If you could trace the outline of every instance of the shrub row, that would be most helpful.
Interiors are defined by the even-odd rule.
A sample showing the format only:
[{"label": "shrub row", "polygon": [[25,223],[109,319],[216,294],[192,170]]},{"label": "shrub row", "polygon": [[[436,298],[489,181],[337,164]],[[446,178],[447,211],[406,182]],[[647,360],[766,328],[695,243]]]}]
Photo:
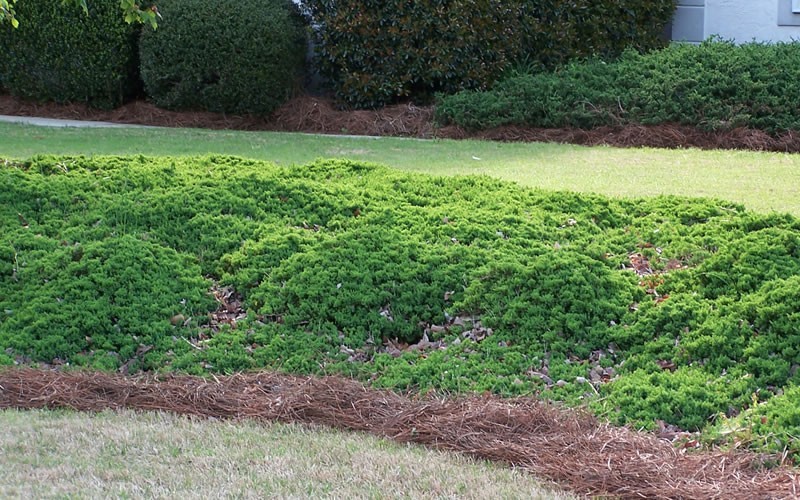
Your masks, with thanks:
[{"label": "shrub row", "polygon": [[305,61],[306,43],[305,23],[292,0],[165,0],[157,5],[163,17],[157,30],[125,24],[118,3],[113,0],[92,0],[88,14],[54,0],[25,0],[16,8],[20,26],[16,30],[5,22],[0,28],[0,45],[5,50],[0,62],[0,83],[12,94],[34,99],[61,102],[82,102],[101,108],[115,108],[143,88],[157,106],[171,109],[190,109],[237,113],[268,114],[285,101],[295,89]]},{"label": "shrub row", "polygon": [[570,63],[551,73],[519,74],[505,79],[488,92],[465,92],[440,98],[437,108],[437,120],[442,124],[455,124],[471,129],[484,129],[505,125],[518,125],[538,127],[590,127],[631,123],[654,124],[671,122],[695,126],[707,130],[729,129],[744,126],[760,129],[772,133],[800,129],[800,115],[795,104],[800,97],[800,42],[771,44],[749,43],[739,46],[727,41],[709,40],[698,46],[675,44],[666,49],[645,54],[628,51],[616,62],[608,63],[598,60]]},{"label": "shrub row", "polygon": [[[146,93],[157,105],[172,109],[199,109],[222,112],[267,114],[284,101],[297,84],[306,54],[306,23],[292,0],[222,0],[166,0],[157,2],[162,18],[156,31],[145,28],[137,50],[137,28],[124,23],[117,4],[111,0],[92,1],[89,15],[57,4],[57,0],[29,0],[19,7],[20,30],[0,26],[0,42],[10,56],[0,61],[0,82],[14,94],[44,100],[87,102],[100,107],[116,107],[139,88],[137,59],[141,59],[141,76]],[[548,67],[581,56],[615,57],[625,48],[649,49],[661,45],[658,35],[673,13],[674,0],[441,0],[414,2],[399,0],[307,0],[302,4],[317,33],[317,68],[345,104],[360,107],[376,107],[401,99],[431,99],[434,93],[487,88],[510,66],[522,64],[532,68]]]},{"label": "shrub row", "polygon": [[441,0],[418,2],[399,0],[306,0],[307,5],[317,27],[320,72],[329,78],[339,98],[347,104],[357,107],[376,107],[404,98],[424,99],[438,92],[451,93],[464,89],[483,89],[493,84],[503,71],[517,63],[537,68],[549,67],[574,58],[587,56],[616,57],[628,46],[643,50],[661,46],[660,33],[674,12],[674,0],[519,0],[507,1],[485,0]]},{"label": "shrub row", "polygon": [[[382,387],[457,392],[486,390],[507,395],[529,394],[587,405],[611,420],[652,427],[658,419],[688,429],[705,429],[713,418],[718,425],[750,425],[752,435],[776,436],[796,454],[796,441],[784,439],[800,432],[797,413],[800,352],[800,222],[791,216],[751,214],[726,202],[668,197],[634,200],[538,191],[483,177],[433,178],[344,161],[320,161],[306,166],[284,167],[227,157],[185,158],[39,158],[0,167],[0,261],[0,361],[58,362],[107,369],[181,370],[192,373],[225,372],[266,367],[304,373],[348,374]],[[208,314],[219,307],[208,291],[224,287],[239,294],[245,311],[233,327],[213,323]],[[772,448],[775,440],[764,438],[758,446]]]}]

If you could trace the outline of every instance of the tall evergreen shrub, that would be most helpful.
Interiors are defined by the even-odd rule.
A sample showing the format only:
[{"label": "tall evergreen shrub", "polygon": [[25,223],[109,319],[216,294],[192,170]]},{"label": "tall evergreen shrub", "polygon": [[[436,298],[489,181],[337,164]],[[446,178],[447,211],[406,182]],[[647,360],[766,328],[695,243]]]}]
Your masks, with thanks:
[{"label": "tall evergreen shrub", "polygon": [[641,52],[662,47],[666,44],[662,37],[663,29],[672,18],[676,7],[676,0],[521,0],[522,5],[521,16],[522,22],[523,56],[526,62],[536,67],[551,68],[571,60],[592,57],[608,60],[616,58],[628,47]]},{"label": "tall evergreen shrub", "polygon": [[0,60],[0,79],[4,88],[14,95],[37,100],[63,102],[83,102],[99,108],[113,108],[118,106],[138,88],[136,37],[139,27],[125,23],[117,0],[94,0],[90,2],[88,16],[78,7],[64,6],[60,0],[26,0],[14,5],[20,25],[15,29],[8,23],[0,23],[0,47],[4,48]]},{"label": "tall evergreen shrub", "polygon": [[520,45],[517,35],[521,27],[518,0],[503,2],[491,0],[430,0],[415,2],[403,0],[306,0],[306,4],[312,15],[317,31],[318,66],[321,74],[329,79],[338,97],[346,104],[361,108],[378,107],[401,98],[424,98],[436,92],[452,93],[464,89],[486,88],[518,56]]},{"label": "tall evergreen shrub", "polygon": [[158,5],[163,18],[157,31],[144,30],[141,40],[141,71],[146,93],[156,105],[170,109],[198,109],[218,112],[268,114],[289,98],[302,71],[306,52],[306,34],[304,22],[292,0],[165,0]]}]

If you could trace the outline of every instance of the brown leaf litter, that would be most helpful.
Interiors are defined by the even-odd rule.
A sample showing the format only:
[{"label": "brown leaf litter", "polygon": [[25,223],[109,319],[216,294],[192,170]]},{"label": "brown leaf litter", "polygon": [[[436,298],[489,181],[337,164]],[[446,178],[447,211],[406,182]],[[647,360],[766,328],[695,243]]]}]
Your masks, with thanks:
[{"label": "brown leaf litter", "polygon": [[398,441],[414,443],[513,465],[583,495],[610,495],[621,498],[717,498],[722,499],[797,498],[800,488],[797,470],[786,467],[765,468],[765,457],[748,451],[690,450],[691,446],[677,446],[655,435],[602,423],[583,411],[566,409],[529,398],[504,399],[486,394],[444,399],[431,396],[408,397],[387,391],[371,389],[351,379],[306,377],[267,372],[208,378],[174,375],[142,375],[134,377],[106,373],[21,369],[0,370],[0,409],[66,408],[84,411],[115,409],[155,410],[204,417],[318,424],[340,429],[366,432]]}]

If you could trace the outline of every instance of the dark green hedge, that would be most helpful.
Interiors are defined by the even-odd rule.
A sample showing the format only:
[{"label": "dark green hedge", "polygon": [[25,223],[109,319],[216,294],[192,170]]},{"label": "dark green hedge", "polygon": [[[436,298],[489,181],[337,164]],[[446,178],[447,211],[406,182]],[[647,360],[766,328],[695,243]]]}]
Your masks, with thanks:
[{"label": "dark green hedge", "polygon": [[58,102],[84,102],[96,107],[105,108],[117,107],[138,88],[136,35],[139,28],[125,23],[118,2],[114,0],[97,0],[90,2],[88,16],[77,6],[65,5],[59,0],[26,0],[15,5],[20,28],[13,29],[8,22],[0,24],[0,47],[4,48],[0,61],[0,78],[3,87],[14,95],[39,100],[50,100]]},{"label": "dark green hedge", "polygon": [[676,7],[676,0],[522,0],[523,52],[527,62],[539,67],[550,68],[576,58],[585,58],[594,56],[605,59],[617,58],[627,47],[642,51],[663,47],[665,43],[662,37],[663,29],[672,18]]},{"label": "dark green hedge", "polygon": [[772,133],[800,129],[800,113],[796,104],[800,101],[800,42],[772,44],[750,43],[739,46],[727,41],[709,40],[699,46],[676,44],[666,49],[642,55],[629,50],[614,64],[597,60],[571,63],[551,73],[517,75],[500,82],[490,92],[466,92],[441,98],[437,110],[439,124],[455,124],[471,129],[485,129],[509,124],[538,127],[589,127],[631,123],[654,124],[671,122],[695,126],[707,130],[721,130],[744,126],[760,129]]},{"label": "dark green hedge", "polygon": [[288,99],[302,71],[306,52],[306,34],[303,20],[291,0],[166,0],[158,4],[163,17],[156,31],[144,30],[140,46],[142,76],[147,94],[157,106],[171,109],[199,109],[217,112],[268,114]]},{"label": "dark green hedge", "polygon": [[455,0],[410,2],[403,0],[308,0],[307,4],[318,27],[318,64],[320,72],[330,80],[339,98],[346,103],[358,107],[377,107],[404,97],[423,97],[439,91],[454,92],[462,89],[483,88],[497,77],[519,53],[519,44],[514,35],[519,29],[517,1],[501,2],[482,0]]},{"label": "dark green hedge", "polygon": [[674,0],[547,0],[432,0],[417,2],[401,0],[308,0],[306,4],[318,28],[318,63],[320,72],[329,79],[339,98],[347,104],[358,107],[376,107],[403,98],[428,98],[435,92],[451,93],[466,89],[483,89],[493,84],[503,71],[516,64],[524,64],[535,68],[548,67],[569,59],[591,55],[614,58],[627,47],[647,49],[662,45],[658,37],[674,11]]}]

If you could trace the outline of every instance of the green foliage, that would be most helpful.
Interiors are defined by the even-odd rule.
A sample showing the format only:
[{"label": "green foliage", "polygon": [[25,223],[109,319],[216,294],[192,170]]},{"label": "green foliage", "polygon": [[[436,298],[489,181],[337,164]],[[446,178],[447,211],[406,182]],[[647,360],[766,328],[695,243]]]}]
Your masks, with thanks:
[{"label": "green foliage", "polygon": [[488,92],[464,92],[440,98],[436,108],[436,119],[442,124],[454,124],[471,129],[483,129],[512,124],[553,128],[566,126],[591,127],[611,123],[618,119],[619,107],[611,107],[610,103],[620,97],[617,88],[621,79],[619,66],[596,60],[585,62],[574,62],[552,73],[520,74],[500,81]]},{"label": "green foliage", "polygon": [[[129,23],[148,24],[154,31],[158,26],[158,22],[161,16],[156,5],[143,6],[134,0],[120,0],[120,8],[122,9],[125,22]],[[84,10],[88,10],[86,0],[77,0],[82,6]]]},{"label": "green foliage", "polygon": [[800,117],[793,103],[800,97],[800,61],[800,43],[795,42],[772,44],[749,43],[738,46],[726,41],[710,40],[700,45],[673,44],[669,48],[644,54],[628,50],[617,62],[609,63],[594,59],[582,62],[572,62],[550,73],[512,75],[487,92],[465,92],[441,98],[437,110],[437,118],[441,124],[453,123],[472,129],[482,129],[512,124],[540,127],[590,127],[631,123],[652,124],[672,122],[696,126],[705,130],[724,130],[745,126],[773,133],[800,129]]},{"label": "green foliage", "polygon": [[674,16],[676,0],[523,0],[521,13],[524,61],[533,66],[551,68],[574,59],[597,57],[608,60],[616,58],[628,47],[643,52],[663,46],[662,33],[664,27]]},{"label": "green foliage", "polygon": [[[128,24],[135,23],[149,24],[153,29],[157,28],[157,19],[160,17],[155,6],[144,7],[133,0],[121,0],[120,5],[122,12],[123,18]],[[14,7],[16,0],[0,0],[0,24],[7,21],[13,28],[17,28],[19,24]],[[89,10],[87,0],[64,0],[64,4],[73,4],[81,9],[88,16]]]},{"label": "green foliage", "polygon": [[[689,430],[721,425],[719,414],[770,412],[759,436],[794,431],[794,414],[782,400],[800,381],[800,270],[797,246],[800,223],[791,216],[753,214],[721,201],[666,197],[632,200],[532,190],[484,177],[443,178],[406,174],[373,165],[333,160],[289,168],[229,157],[211,156],[202,158],[40,157],[0,166],[0,363],[57,361],[103,369],[177,370],[196,374],[270,368],[300,373],[345,374],[388,388],[456,392],[489,391],[505,395],[533,394],[591,407],[614,421],[652,427],[657,419]],[[219,324],[212,313],[221,306],[208,293],[212,286],[237,292],[222,312],[236,316],[235,324]],[[647,270],[631,270],[635,259],[647,261]],[[753,446],[773,446],[755,438]]]},{"label": "green foliage", "polygon": [[81,243],[66,244],[41,236],[46,241],[31,246],[24,236],[18,234],[15,242],[16,253],[26,255],[18,263],[18,270],[9,284],[14,293],[0,301],[5,314],[3,329],[9,333],[4,343],[14,351],[38,360],[69,359],[79,353],[94,365],[95,358],[114,359],[100,366],[114,368],[133,357],[140,345],[157,346],[163,350],[171,347],[174,330],[169,318],[182,312],[189,316],[208,308],[207,284],[195,266],[173,251],[128,235]]},{"label": "green foliage", "polygon": [[617,423],[625,423],[632,422],[647,428],[653,428],[656,420],[661,420],[688,430],[699,430],[705,427],[710,417],[727,410],[729,406],[740,407],[754,389],[752,382],[746,378],[711,374],[701,369],[690,367],[682,367],[673,372],[636,370],[603,387],[607,399],[598,402],[597,406],[608,410],[608,416]]},{"label": "green foliage", "polygon": [[[291,0],[228,0],[223,2],[208,0],[167,0],[159,3],[159,11],[164,15],[158,29],[143,31],[140,46],[141,71],[146,93],[156,105],[170,109],[197,109],[227,113],[269,114],[289,97],[301,73],[306,51],[306,38],[303,20]],[[224,12],[224,15],[210,15],[214,12]]]},{"label": "green foliage", "polygon": [[480,277],[468,286],[463,302],[456,304],[457,308],[480,313],[486,324],[494,328],[516,332],[514,340],[519,342],[521,337],[531,335],[545,351],[587,357],[591,351],[605,347],[613,337],[610,325],[619,323],[632,303],[640,298],[636,288],[633,274],[624,275],[610,269],[608,265],[575,252],[554,250],[537,257],[526,266],[506,260],[490,263],[478,272]]},{"label": "green foliage", "polygon": [[13,28],[17,28],[19,25],[19,23],[15,16],[15,12],[14,8],[15,0],[0,0],[0,15],[2,15],[2,19],[0,19],[2,21],[8,22]]},{"label": "green foliage", "polygon": [[717,253],[706,260],[698,267],[698,282],[695,289],[705,297],[716,298],[723,294],[729,294],[734,291],[741,295],[751,293],[757,290],[763,282],[797,274],[800,274],[800,233],[795,229],[790,230],[786,229],[767,228],[751,232],[736,240],[726,251]]},{"label": "green foliage", "polygon": [[358,107],[378,107],[403,97],[426,98],[439,91],[453,92],[463,89],[487,87],[516,57],[520,48],[515,36],[519,23],[516,2],[498,2],[483,0],[458,0],[415,2],[396,0],[347,0],[343,1],[309,0],[308,5],[318,31],[318,64],[320,72],[331,80],[338,97],[348,104]]},{"label": "green foliage", "polygon": [[306,5],[318,30],[318,63],[321,73],[329,78],[339,98],[347,104],[358,107],[376,107],[404,98],[427,99],[437,92],[452,93],[466,89],[483,89],[493,84],[501,74],[512,66],[522,64],[537,68],[546,67],[578,57],[592,56],[615,57],[627,46],[642,50],[662,45],[658,37],[674,11],[674,0],[583,0],[579,1],[551,0],[545,1],[443,0],[419,2],[375,0],[307,0]]},{"label": "green foliage", "polygon": [[720,444],[727,444],[738,447],[743,445],[773,453],[782,457],[786,456],[795,458],[800,456],[800,443],[797,438],[800,434],[800,387],[793,383],[785,388],[778,396],[770,398],[763,402],[754,397],[751,406],[738,415],[729,417],[721,414],[717,421],[707,434],[710,441]]},{"label": "green foliage", "polygon": [[14,95],[37,100],[50,100],[58,102],[81,102],[102,108],[116,108],[138,89],[136,42],[138,28],[125,22],[120,14],[119,3],[111,0],[99,0],[91,4],[90,16],[78,9],[62,8],[59,0],[27,0],[13,4],[15,15],[20,22],[16,29],[10,24],[0,22],[0,44],[4,51],[0,64],[0,78],[3,86]]},{"label": "green foliage", "polygon": [[299,253],[285,261],[271,273],[270,279],[251,294],[253,302],[266,314],[280,316],[287,325],[313,324],[316,329],[335,331],[340,330],[346,335],[353,333],[362,338],[365,332],[409,342],[417,341],[420,336],[418,323],[426,321],[443,322],[445,305],[442,297],[444,292],[458,285],[459,273],[436,273],[435,264],[444,265],[431,252],[430,247],[412,236],[389,229],[375,231],[374,227],[356,229],[318,245],[312,252]]},{"label": "green foliage", "polygon": [[731,42],[712,39],[697,47],[689,45],[676,45],[665,51],[630,58],[622,63],[627,81],[621,88],[630,96],[626,108],[632,117],[643,123],[674,122],[695,125],[707,130],[728,129],[744,126],[765,130],[771,133],[800,128],[800,117],[791,105],[800,95],[800,71],[794,61],[800,61],[800,42],[769,44],[752,42],[738,46]]}]

